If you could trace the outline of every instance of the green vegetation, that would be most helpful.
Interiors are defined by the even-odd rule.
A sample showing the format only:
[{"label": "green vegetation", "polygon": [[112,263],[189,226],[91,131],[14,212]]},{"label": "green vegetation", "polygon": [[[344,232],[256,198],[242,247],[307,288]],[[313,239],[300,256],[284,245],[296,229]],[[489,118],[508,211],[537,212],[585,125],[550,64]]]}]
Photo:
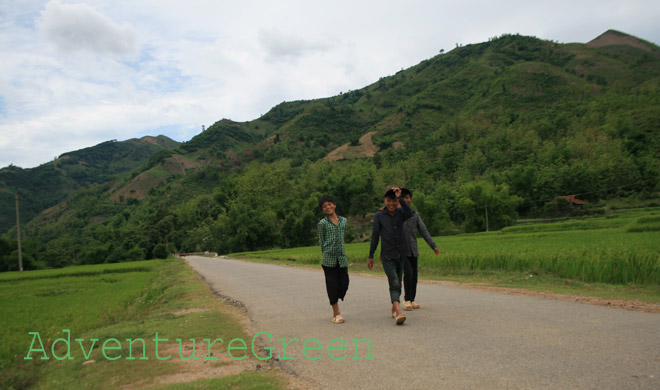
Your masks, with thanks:
[{"label": "green vegetation", "polygon": [[[435,241],[442,250],[442,256],[435,256],[420,238],[418,243],[420,248],[419,269],[420,277],[431,279],[449,279],[473,282],[478,281],[500,285],[542,289],[557,289],[565,293],[569,283],[573,292],[602,295],[612,298],[635,298],[660,303],[660,241],[657,236],[657,231],[635,231],[634,227],[657,224],[660,218],[660,207],[646,209],[622,210],[606,216],[555,222],[540,222],[510,227],[497,232],[436,237]],[[320,262],[320,249],[316,246],[311,247],[239,253],[239,256],[293,265],[318,266]],[[369,250],[369,243],[347,244],[346,249],[352,271],[367,272],[364,264]],[[599,291],[593,286],[601,286]]]},{"label": "green vegetation", "polygon": [[[179,358],[178,345],[173,349],[162,341],[159,356],[173,355],[170,361],[157,360],[152,341],[157,331],[159,339],[169,339],[171,347],[176,339],[182,339],[189,346],[188,339],[221,338],[228,341],[234,338],[249,339],[230,309],[213,297],[207,286],[180,260],[171,259],[118,264],[68,267],[56,270],[28,271],[21,273],[7,273],[0,275],[0,297],[6,314],[0,320],[3,343],[0,347],[0,387],[9,389],[34,387],[47,389],[92,388],[117,388],[125,385],[154,386],[157,379],[195,369]],[[258,386],[277,388],[283,380],[273,374],[264,375],[250,371],[242,374],[211,380],[208,388],[226,388],[236,386],[251,388]],[[68,338],[63,329],[70,329],[71,360],[58,360],[55,356],[66,357],[66,344],[60,341],[51,352],[57,338]],[[228,366],[235,363],[219,348],[219,360],[207,363],[218,366]],[[102,346],[106,340],[115,338],[121,342],[121,349],[104,351]],[[39,343],[29,332],[38,332],[49,360],[42,360]],[[145,349],[139,341],[132,347],[124,340],[147,339]],[[83,339],[84,351],[75,339]],[[181,356],[190,356],[190,351],[186,348]],[[244,356],[245,352],[235,352],[236,357]],[[96,363],[83,365],[89,359]],[[115,361],[110,358],[123,356]],[[136,360],[126,359],[132,355]],[[29,355],[34,359],[24,360]]]},{"label": "green vegetation", "polygon": [[[383,187],[394,183],[414,189],[416,206],[434,236],[508,228],[519,218],[553,218],[601,215],[614,198],[628,206],[660,206],[660,49],[640,40],[636,46],[618,44],[598,47],[579,44],[561,44],[518,35],[504,35],[482,43],[464,46],[434,57],[363,88],[324,99],[281,103],[255,121],[240,123],[223,119],[180,147],[156,154],[149,162],[114,181],[82,188],[63,202],[24,224],[26,269],[149,259],[166,251],[212,251],[221,253],[312,245],[316,243],[315,226],[321,215],[315,203],[321,194],[332,194],[337,200],[339,213],[350,218],[349,241],[365,241],[373,213],[381,206]],[[0,270],[16,269],[16,236],[13,228],[0,241]],[[356,152],[360,137],[373,132],[373,158]],[[354,158],[331,162],[323,159],[343,144]],[[629,229],[654,232],[658,224],[645,224]],[[576,205],[566,199],[565,195],[576,195],[587,203]]]},{"label": "green vegetation", "polygon": [[18,191],[22,199],[21,206],[22,220],[28,221],[46,209],[66,199],[78,189],[94,184],[105,183],[120,174],[126,174],[143,164],[156,152],[175,147],[178,143],[164,136],[147,137],[119,142],[113,141],[104,142],[95,146],[63,154],[56,160],[32,169],[23,169],[15,166],[11,166],[0,169],[0,202],[0,232],[4,233],[16,224],[14,200],[12,196],[14,191]]}]

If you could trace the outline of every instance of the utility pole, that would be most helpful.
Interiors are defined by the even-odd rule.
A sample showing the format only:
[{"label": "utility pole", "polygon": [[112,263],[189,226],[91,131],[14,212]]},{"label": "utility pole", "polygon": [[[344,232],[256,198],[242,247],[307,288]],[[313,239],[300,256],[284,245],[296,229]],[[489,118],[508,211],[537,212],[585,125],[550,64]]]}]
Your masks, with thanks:
[{"label": "utility pole", "polygon": [[489,229],[489,225],[488,212],[488,207],[486,204],[485,208],[486,224],[486,230],[488,233]]},{"label": "utility pole", "polygon": [[16,223],[17,229],[17,242],[18,258],[19,272],[23,272],[22,256],[21,243],[20,220],[19,207],[19,198],[18,193],[16,190],[15,192],[16,215],[17,225]]}]

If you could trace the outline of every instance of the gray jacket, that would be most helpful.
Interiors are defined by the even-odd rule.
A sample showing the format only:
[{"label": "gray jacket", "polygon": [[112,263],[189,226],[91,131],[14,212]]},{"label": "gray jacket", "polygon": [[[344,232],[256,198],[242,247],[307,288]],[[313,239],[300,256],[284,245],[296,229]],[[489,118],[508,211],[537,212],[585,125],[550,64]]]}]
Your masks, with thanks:
[{"label": "gray jacket", "polygon": [[404,229],[408,244],[408,256],[415,257],[419,257],[417,241],[417,231],[418,229],[422,236],[429,246],[433,249],[437,247],[421,218],[417,212],[413,211],[413,216],[408,219],[404,222]]}]

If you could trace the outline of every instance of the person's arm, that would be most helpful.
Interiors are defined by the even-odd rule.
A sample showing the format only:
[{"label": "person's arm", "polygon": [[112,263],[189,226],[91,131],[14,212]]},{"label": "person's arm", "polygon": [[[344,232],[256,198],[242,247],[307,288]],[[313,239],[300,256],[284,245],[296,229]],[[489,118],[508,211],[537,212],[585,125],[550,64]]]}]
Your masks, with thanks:
[{"label": "person's arm", "polygon": [[440,255],[440,251],[439,249],[432,238],[420,216],[418,214],[417,221],[417,229],[420,233],[429,246],[433,249],[436,255]]},{"label": "person's arm", "polygon": [[403,211],[403,221],[407,220],[414,215],[414,213],[403,197],[401,193],[401,189],[398,187],[393,187],[392,190],[393,190],[398,201],[400,206],[399,208]]},{"label": "person's arm", "polygon": [[325,238],[326,234],[325,233],[326,227],[322,220],[320,221],[317,226],[318,235],[319,239],[319,243],[321,248],[322,254],[324,251]]},{"label": "person's arm", "polygon": [[379,215],[377,212],[374,219],[372,230],[369,257],[367,263],[368,268],[371,270],[373,267],[374,260],[373,257],[376,250],[377,249],[380,236],[380,230]]},{"label": "person's arm", "polygon": [[346,254],[345,253],[345,232],[347,228],[348,224],[348,222],[347,218],[339,216],[339,224],[342,224],[343,228],[343,233],[341,239],[341,241],[342,253]]},{"label": "person's arm", "polygon": [[413,210],[410,207],[403,197],[399,195],[398,198],[399,204],[401,205],[401,209],[403,212],[403,221],[407,220],[413,216],[414,214]]}]

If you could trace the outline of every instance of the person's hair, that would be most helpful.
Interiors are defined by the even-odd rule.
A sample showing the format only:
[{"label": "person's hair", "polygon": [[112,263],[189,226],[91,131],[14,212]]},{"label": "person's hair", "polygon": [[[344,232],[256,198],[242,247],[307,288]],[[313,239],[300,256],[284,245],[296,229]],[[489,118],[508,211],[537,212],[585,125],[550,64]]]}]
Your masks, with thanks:
[{"label": "person's hair", "polygon": [[404,198],[407,194],[408,195],[412,198],[413,196],[413,194],[411,190],[407,188],[403,187],[401,189],[401,194]]},{"label": "person's hair", "polygon": [[394,190],[390,189],[386,191],[384,195],[384,198],[397,199]]},{"label": "person's hair", "polygon": [[333,197],[328,195],[323,195],[325,196],[320,197],[318,201],[319,208],[322,209],[323,204],[326,202],[330,202],[336,205],[336,203]]}]

